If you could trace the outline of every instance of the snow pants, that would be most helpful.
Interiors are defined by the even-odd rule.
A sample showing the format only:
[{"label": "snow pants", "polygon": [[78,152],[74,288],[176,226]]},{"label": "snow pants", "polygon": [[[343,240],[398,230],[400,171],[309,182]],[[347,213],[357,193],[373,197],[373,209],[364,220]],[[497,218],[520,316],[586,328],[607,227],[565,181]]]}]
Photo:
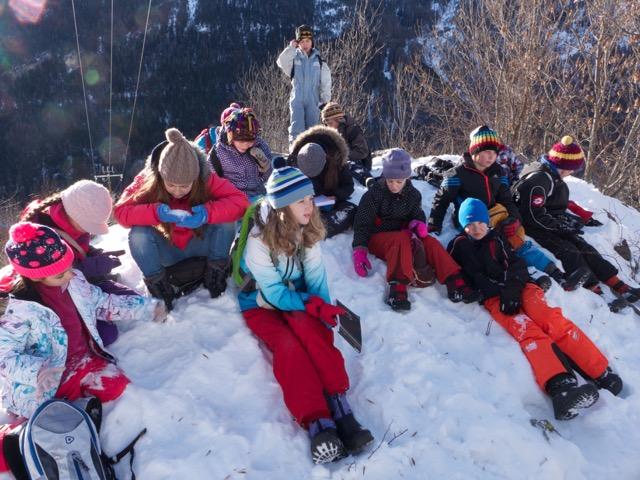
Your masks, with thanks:
[{"label": "snow pants", "polygon": [[283,392],[285,404],[297,422],[306,428],[309,423],[320,418],[332,418],[325,396],[344,393],[349,387],[349,381],[341,352],[333,344],[333,332],[318,320],[310,316],[305,311],[284,311],[261,308],[253,308],[242,313],[249,328],[268,348],[273,354],[273,372]]},{"label": "snow pants", "polygon": [[291,144],[300,133],[320,123],[320,114],[319,101],[304,101],[298,98],[292,93],[289,105],[290,109],[289,144]]},{"label": "snow pants", "polygon": [[[413,260],[413,254],[411,238],[411,233],[407,231],[394,231],[377,233],[371,236],[368,245],[368,249],[372,254],[386,262],[387,266],[386,278],[388,282],[394,280],[406,283],[412,283],[415,276]],[[461,269],[436,238],[428,235],[422,241],[428,264],[434,269],[438,281],[443,285],[449,276],[459,273]]]},{"label": "snow pants", "polygon": [[[520,226],[515,235],[507,239],[514,250],[519,257],[523,258],[528,266],[535,268],[540,271],[544,271],[553,261],[546,256],[541,250],[534,246],[531,242],[526,240],[524,227]],[[497,204],[489,210],[490,216],[490,225],[494,228],[509,216],[507,209],[501,204]]]},{"label": "snow pants", "polygon": [[[65,371],[63,381],[55,394],[55,398],[63,398],[70,401],[92,396],[97,398],[103,403],[116,399],[123,393],[130,381],[121,369],[101,357],[92,357],[86,359],[70,371]],[[4,437],[16,427],[28,420],[20,417],[10,424],[0,425],[0,473],[8,472],[9,468],[4,455]]]},{"label": "snow pants", "polygon": [[500,311],[500,299],[496,296],[485,300],[484,305],[493,317],[519,344],[531,366],[537,383],[544,392],[548,380],[558,374],[568,372],[567,368],[554,350],[554,346],[573,361],[578,368],[592,378],[598,378],[605,370],[609,362],[596,346],[580,328],[564,317],[560,308],[549,306],[545,301],[543,291],[535,284],[527,283],[522,292],[522,305],[521,312],[515,315],[506,315]]},{"label": "snow pants", "polygon": [[528,228],[529,235],[537,241],[540,245],[549,250],[560,260],[566,273],[570,274],[583,267],[588,267],[599,281],[605,282],[618,273],[618,269],[608,261],[592,246],[584,240],[581,236],[573,234],[561,234],[540,229]]},{"label": "snow pants", "polygon": [[321,208],[320,211],[321,216],[324,221],[327,231],[327,238],[330,238],[351,228],[353,224],[357,208],[357,206],[350,202],[346,201],[342,201],[337,203],[330,208],[327,209]]}]

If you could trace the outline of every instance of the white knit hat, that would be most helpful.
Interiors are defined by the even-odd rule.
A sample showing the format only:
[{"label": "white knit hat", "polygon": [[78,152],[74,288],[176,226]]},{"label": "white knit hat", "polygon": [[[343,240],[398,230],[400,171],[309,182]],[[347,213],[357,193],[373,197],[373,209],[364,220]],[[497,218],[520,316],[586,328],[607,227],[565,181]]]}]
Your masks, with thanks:
[{"label": "white knit hat", "polygon": [[110,217],[112,209],[112,199],[107,189],[103,186],[95,182],[88,180],[80,180],[61,192],[62,203],[68,216],[79,225],[82,229],[91,234],[104,234],[108,233],[108,221]]}]

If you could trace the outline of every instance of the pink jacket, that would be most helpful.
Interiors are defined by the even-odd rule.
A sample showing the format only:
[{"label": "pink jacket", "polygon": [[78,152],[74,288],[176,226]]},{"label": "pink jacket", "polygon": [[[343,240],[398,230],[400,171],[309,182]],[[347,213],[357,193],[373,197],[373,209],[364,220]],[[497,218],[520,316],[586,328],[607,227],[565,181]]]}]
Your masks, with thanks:
[{"label": "pink jacket", "polygon": [[[204,205],[208,212],[208,224],[233,222],[241,218],[249,204],[247,197],[231,183],[212,172],[211,168],[204,155],[198,150],[200,160],[200,175],[207,184],[210,195],[210,199]],[[132,183],[126,188],[114,209],[114,216],[118,223],[127,228],[138,225],[156,226],[160,224],[157,214],[158,202],[148,203],[141,201],[136,202],[133,198],[141,187],[147,175],[159,175],[157,169],[159,152],[157,147],[147,161],[146,167],[137,175]],[[184,250],[194,234],[192,229],[174,226],[171,236],[171,242],[177,247]],[[172,198],[169,202],[170,209],[180,209],[190,211],[192,206],[186,198],[180,199]]]}]

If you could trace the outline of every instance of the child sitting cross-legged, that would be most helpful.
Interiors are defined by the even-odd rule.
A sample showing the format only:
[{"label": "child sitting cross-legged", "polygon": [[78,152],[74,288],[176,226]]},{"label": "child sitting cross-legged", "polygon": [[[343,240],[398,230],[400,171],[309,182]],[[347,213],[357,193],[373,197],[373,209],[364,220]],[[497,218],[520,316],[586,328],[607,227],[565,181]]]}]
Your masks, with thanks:
[{"label": "child sitting cross-legged", "polygon": [[369,252],[386,262],[387,266],[386,278],[389,284],[388,304],[395,310],[408,310],[412,307],[407,294],[407,285],[423,287],[433,283],[433,269],[439,282],[446,284],[449,298],[455,302],[463,301],[469,303],[477,300],[477,293],[467,286],[462,276],[460,267],[447,253],[439,241],[429,235],[420,192],[411,183],[411,158],[405,150],[395,148],[383,156],[383,168],[382,177],[374,181],[361,199],[354,222],[353,253],[354,269],[359,276],[366,277],[372,266],[368,259]]},{"label": "child sitting cross-legged", "polygon": [[[536,381],[540,388],[551,396],[556,419],[567,420],[576,416],[580,408],[590,407],[599,399],[598,388],[608,390],[615,395],[619,394],[623,386],[621,378],[610,369],[608,360],[583,331],[564,316],[561,309],[547,305],[542,289],[530,280],[524,260],[516,255],[507,240],[499,233],[489,227],[489,212],[483,201],[468,197],[461,205],[458,214],[458,219],[464,231],[450,242],[448,249],[454,259],[460,263],[465,274],[482,294],[484,306],[498,323],[517,340],[532,368]],[[589,382],[578,385],[574,369]]]}]

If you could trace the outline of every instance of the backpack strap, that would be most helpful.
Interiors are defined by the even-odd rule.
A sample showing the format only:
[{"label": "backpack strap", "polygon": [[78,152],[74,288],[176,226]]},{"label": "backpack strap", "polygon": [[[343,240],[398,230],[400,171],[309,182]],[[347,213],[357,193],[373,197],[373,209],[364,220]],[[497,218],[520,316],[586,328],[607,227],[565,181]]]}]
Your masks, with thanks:
[{"label": "backpack strap", "polygon": [[224,178],[224,175],[221,163],[218,156],[215,148],[211,148],[210,153],[209,151],[208,159],[212,166],[215,172],[219,177]]},{"label": "backpack strap", "polygon": [[112,456],[107,458],[108,462],[112,465],[114,465],[121,461],[126,455],[130,453],[130,460],[131,480],[135,480],[135,474],[133,470],[133,464],[135,453],[134,449],[135,445],[142,436],[147,433],[147,429],[145,427],[125,448],[118,453]]}]

